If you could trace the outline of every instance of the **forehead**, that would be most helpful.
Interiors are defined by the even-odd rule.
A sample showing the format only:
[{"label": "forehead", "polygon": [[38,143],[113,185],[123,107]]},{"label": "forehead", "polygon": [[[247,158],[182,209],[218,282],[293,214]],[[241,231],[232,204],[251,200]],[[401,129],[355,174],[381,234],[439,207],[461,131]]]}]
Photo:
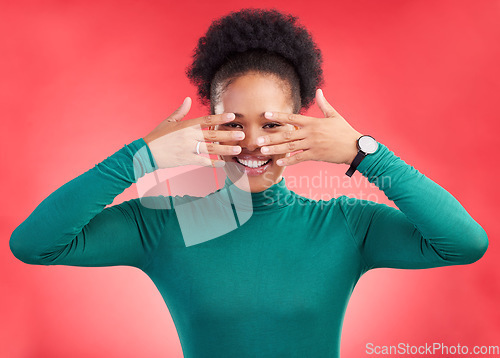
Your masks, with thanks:
[{"label": "forehead", "polygon": [[250,114],[257,112],[261,113],[267,111],[271,111],[292,112],[293,105],[288,84],[275,76],[256,73],[249,73],[236,78],[230,83],[222,94],[218,106],[218,113],[229,112],[247,113]]}]

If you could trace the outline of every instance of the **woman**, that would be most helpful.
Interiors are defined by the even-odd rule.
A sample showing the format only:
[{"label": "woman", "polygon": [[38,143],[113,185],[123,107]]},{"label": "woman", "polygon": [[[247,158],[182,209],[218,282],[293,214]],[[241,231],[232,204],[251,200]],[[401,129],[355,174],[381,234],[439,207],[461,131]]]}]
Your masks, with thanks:
[{"label": "woman", "polygon": [[[210,105],[211,115],[181,121],[189,112],[191,100],[188,96],[178,109],[150,133],[132,142],[48,196],[13,233],[9,242],[16,258],[30,264],[92,266],[129,265],[143,270],[154,282],[163,296],[175,323],[185,357],[339,357],[342,321],[349,298],[359,278],[368,270],[381,267],[415,269],[472,263],[482,257],[489,245],[486,233],[448,192],[399,158],[383,144],[367,137],[350,126],[317,89],[322,82],[321,55],[307,31],[295,23],[295,18],[275,11],[242,10],[215,21],[199,43],[187,75],[197,84],[202,102]],[[287,188],[283,173],[284,167],[306,160],[315,160],[349,165],[348,176],[356,170],[381,189],[401,210],[365,200],[342,196],[326,201],[302,197]],[[187,164],[223,166],[227,174],[224,187],[204,197],[184,196],[160,196],[132,200],[106,208],[115,197],[146,173]],[[301,114],[315,99],[326,118],[307,117]],[[217,155],[219,159],[208,159],[205,154]]]}]

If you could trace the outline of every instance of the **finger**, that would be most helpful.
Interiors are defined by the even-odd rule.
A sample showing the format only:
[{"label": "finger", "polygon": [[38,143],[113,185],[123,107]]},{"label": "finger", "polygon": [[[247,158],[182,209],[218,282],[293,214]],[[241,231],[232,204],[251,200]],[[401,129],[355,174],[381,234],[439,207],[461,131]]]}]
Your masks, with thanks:
[{"label": "finger", "polygon": [[186,97],[183,102],[167,119],[167,121],[172,122],[176,122],[181,120],[189,111],[191,107],[192,102],[190,97]]},{"label": "finger", "polygon": [[245,135],[244,131],[233,131],[215,130],[211,129],[209,130],[205,130],[197,131],[196,138],[197,140],[202,141],[223,142],[236,141],[244,139]]},{"label": "finger", "polygon": [[331,117],[340,116],[340,115],[328,102],[324,96],[322,89],[317,89],[316,94],[316,101],[319,107],[323,113],[325,117]]},{"label": "finger", "polygon": [[199,125],[203,128],[225,123],[232,121],[235,117],[234,113],[223,113],[221,114],[217,114],[209,115],[188,120],[190,126],[193,125]]},{"label": "finger", "polygon": [[303,126],[307,124],[310,118],[310,117],[305,116],[298,114],[286,113],[278,112],[274,112],[268,111],[270,112],[265,112],[265,118],[275,120],[279,122],[292,124],[294,125]]},{"label": "finger", "polygon": [[261,146],[266,145],[277,144],[285,142],[292,141],[305,138],[306,137],[305,130],[296,129],[288,131],[283,131],[263,136],[257,138],[257,144]]},{"label": "finger", "polygon": [[268,155],[281,154],[293,152],[298,150],[302,150],[309,149],[310,146],[305,139],[296,141],[292,141],[285,143],[277,145],[267,146],[261,148],[261,153]]},{"label": "finger", "polygon": [[193,164],[208,167],[222,167],[225,165],[225,161],[222,160],[212,159],[199,155],[195,155],[194,162]]},{"label": "finger", "polygon": [[279,159],[276,163],[277,165],[282,166],[287,166],[292,165],[309,160],[311,160],[311,157],[309,153],[309,150],[305,150],[297,153],[288,157]]},{"label": "finger", "polygon": [[221,155],[236,155],[240,153],[241,151],[241,147],[239,146],[223,145],[217,143],[207,142],[201,142],[199,149],[200,153],[208,154]]}]

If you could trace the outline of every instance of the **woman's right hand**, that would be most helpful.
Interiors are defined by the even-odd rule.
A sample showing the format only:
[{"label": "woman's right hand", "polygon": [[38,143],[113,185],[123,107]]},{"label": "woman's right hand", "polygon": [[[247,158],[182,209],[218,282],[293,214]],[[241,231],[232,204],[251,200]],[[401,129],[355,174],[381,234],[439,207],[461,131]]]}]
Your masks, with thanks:
[{"label": "woman's right hand", "polygon": [[208,130],[202,130],[202,128],[230,122],[235,118],[234,113],[225,113],[200,117],[181,121],[182,118],[189,112],[191,105],[191,97],[186,97],[182,105],[175,110],[168,118],[163,121],[147,135],[143,138],[149,147],[159,169],[187,165],[195,165],[221,167],[225,165],[224,161],[209,158],[196,153],[196,148],[198,141],[202,141],[199,147],[200,153],[220,155],[238,155],[241,151],[241,146],[223,145],[213,142],[230,142],[244,139],[244,132],[240,131]]}]

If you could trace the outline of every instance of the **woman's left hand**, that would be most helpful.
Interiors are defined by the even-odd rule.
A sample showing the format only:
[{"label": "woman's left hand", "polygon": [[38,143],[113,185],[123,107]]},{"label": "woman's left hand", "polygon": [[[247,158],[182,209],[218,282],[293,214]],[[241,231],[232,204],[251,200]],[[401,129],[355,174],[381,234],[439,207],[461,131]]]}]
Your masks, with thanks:
[{"label": "woman's left hand", "polygon": [[[293,165],[308,160],[322,161],[340,164],[344,163],[350,165],[357,154],[357,140],[362,134],[354,129],[326,100],[321,89],[316,90],[316,102],[326,118],[318,118],[295,114],[275,112],[266,112],[266,118],[275,120],[281,123],[287,123],[299,127],[297,130],[275,133],[257,138],[258,144],[262,146],[261,153],[268,155],[288,153],[303,150],[293,155],[280,159],[277,164],[283,166]],[[258,142],[260,138],[264,138],[262,142]],[[265,148],[270,149],[266,153]]]}]

